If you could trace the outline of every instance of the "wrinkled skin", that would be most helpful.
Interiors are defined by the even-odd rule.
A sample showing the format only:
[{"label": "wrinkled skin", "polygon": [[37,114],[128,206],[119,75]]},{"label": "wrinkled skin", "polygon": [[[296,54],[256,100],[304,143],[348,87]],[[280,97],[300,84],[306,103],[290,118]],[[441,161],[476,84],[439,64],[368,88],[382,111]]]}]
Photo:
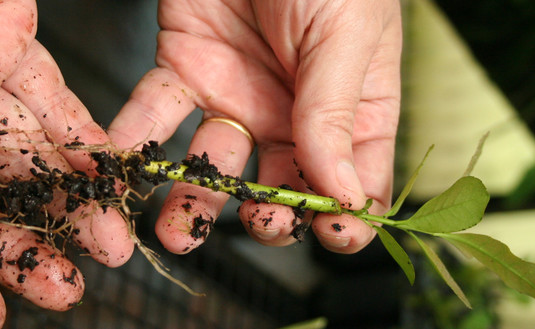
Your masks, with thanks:
[{"label": "wrinkled skin", "polygon": [[[371,212],[383,213],[390,203],[393,170],[394,144],[399,115],[400,85],[401,21],[399,4],[396,0],[354,1],[260,1],[228,0],[184,1],[162,0],[159,4],[159,21],[162,31],[158,34],[157,67],[145,75],[134,90],[130,99],[110,126],[108,135],[121,147],[130,147],[143,140],[166,141],[197,105],[204,110],[204,117],[225,116],[239,121],[250,130],[258,146],[259,166],[258,183],[275,186],[285,183],[304,192],[309,187],[318,194],[337,197],[347,208],[360,209],[368,197],[375,200]],[[156,225],[156,232],[166,248],[174,253],[186,253],[204,242],[204,237],[195,237],[190,234],[195,225],[194,217],[213,221],[221,210],[228,196],[177,182],[169,194]],[[223,174],[240,175],[251,152],[249,141],[241,132],[223,123],[209,122],[198,128],[188,152],[199,155],[206,152]],[[250,201],[240,207],[240,217],[251,236],[265,245],[282,246],[296,241],[291,235],[296,216],[286,206],[258,204]],[[374,238],[372,228],[350,217],[321,214],[313,218],[312,227],[323,247],[338,253],[355,253]],[[301,221],[311,221],[310,216],[305,216]],[[208,223],[202,229],[210,230]],[[298,170],[304,175],[299,179]]]},{"label": "wrinkled skin", "polygon": [[[24,180],[31,177],[30,168],[35,168],[31,161],[35,151],[52,168],[57,168],[65,172],[80,170],[94,177],[94,167],[87,153],[54,148],[50,141],[62,145],[76,140],[89,144],[101,144],[109,142],[109,138],[93,120],[87,110],[67,87],[56,64],[44,47],[35,38],[37,23],[37,12],[35,0],[5,0],[0,2],[0,129],[8,133],[0,136],[0,182],[7,182],[14,176]],[[46,245],[32,232],[2,225],[0,227],[0,245],[5,244],[2,254],[3,262],[10,258],[17,259],[22,251],[35,247],[40,251],[37,256],[42,262],[32,270],[26,268],[22,270],[3,264],[0,270],[0,283],[16,291],[41,307],[57,310],[65,310],[73,306],[82,296],[84,287],[82,275],[77,269],[72,281],[77,285],[68,283],[64,286],[63,273],[69,278],[75,266],[50,246]],[[74,227],[80,231],[75,240],[98,261],[111,267],[119,266],[127,261],[132,254],[134,245],[129,236],[126,224],[117,211],[109,210],[105,214],[92,203],[68,216],[75,221]],[[64,195],[56,192],[54,200],[47,209],[50,215],[65,216]],[[23,283],[13,282],[14,274],[17,278],[21,271],[25,278]],[[5,306],[0,305],[0,321],[5,319]],[[58,254],[52,259],[45,255]],[[45,278],[55,278],[55,283]]]},{"label": "wrinkled skin", "polygon": [[[0,161],[10,164],[0,171],[0,179],[6,182],[14,173],[28,178],[32,151],[45,154],[48,163],[65,171],[79,169],[94,175],[92,163],[84,152],[53,149],[46,142],[50,139],[61,145],[77,138],[88,145],[112,141],[125,148],[150,139],[165,142],[197,105],[205,110],[205,117],[226,116],[241,122],[252,132],[258,147],[259,161],[258,182],[274,186],[285,183],[302,192],[310,186],[316,193],[337,197],[345,206],[355,209],[362,207],[367,197],[375,199],[372,211],[379,214],[390,204],[394,142],[399,112],[399,71],[401,44],[400,4],[395,0],[369,1],[184,1],[162,0],[159,6],[159,20],[162,30],[158,36],[157,66],[142,79],[109,129],[109,137],[94,123],[86,109],[65,85],[59,69],[45,49],[35,39],[37,12],[34,0],[3,0],[0,4],[0,117],[7,117],[9,134],[0,136],[0,144],[6,149]],[[156,226],[156,232],[166,248],[175,253],[187,252],[204,242],[204,236],[196,238],[190,235],[196,216],[212,222],[219,214],[228,196],[181,184],[175,184],[166,201]],[[77,239],[99,262],[118,267],[130,257],[133,247],[122,219],[111,210],[104,214],[89,206],[77,223],[80,233]],[[251,152],[249,141],[240,132],[225,124],[210,122],[201,126],[190,143],[189,153],[208,153],[212,162],[225,174],[240,175]],[[247,202],[240,209],[240,216],[252,238],[267,245],[282,246],[296,241],[290,234],[295,216],[288,207]],[[351,218],[321,214],[315,217],[311,225],[319,240],[327,249],[341,253],[355,253],[372,240],[374,234],[369,227]],[[82,289],[82,280],[61,305],[51,296],[42,295],[44,282],[37,277],[37,268],[28,270],[24,296],[39,296],[39,306],[61,310],[71,307]],[[18,229],[20,236],[3,234],[7,247],[22,237],[26,247],[38,247],[34,235]],[[62,257],[48,269],[53,276],[75,267]],[[50,206],[50,212],[63,213],[60,194]],[[12,279],[7,272],[0,275],[1,283],[9,286]],[[25,144],[20,135],[29,136],[39,143]],[[19,153],[20,147],[29,150],[28,154]],[[0,321],[6,309],[0,306]]]}]

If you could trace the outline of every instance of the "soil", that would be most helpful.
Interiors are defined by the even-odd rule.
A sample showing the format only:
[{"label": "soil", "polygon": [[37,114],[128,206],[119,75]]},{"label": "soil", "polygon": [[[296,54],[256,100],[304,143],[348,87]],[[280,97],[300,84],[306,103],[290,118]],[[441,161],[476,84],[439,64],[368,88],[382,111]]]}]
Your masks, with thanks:
[{"label": "soil", "polygon": [[201,214],[200,216],[194,218],[193,222],[193,226],[190,232],[190,234],[194,239],[198,239],[201,238],[206,239],[208,233],[212,230],[214,222],[213,218],[208,219],[210,220],[204,219]]},{"label": "soil", "polygon": [[32,247],[22,252],[21,256],[18,259],[16,263],[19,266],[17,267],[22,271],[27,268],[29,268],[31,272],[40,263],[33,257],[36,256],[38,252],[38,248],[36,247]]},{"label": "soil", "polygon": [[333,229],[337,232],[341,232],[344,228],[345,230],[345,226],[343,226],[338,223],[335,223],[331,225]]},{"label": "soil", "polygon": [[63,280],[66,282],[71,284],[75,286],[77,285],[75,281],[76,273],[77,275],[77,271],[74,267],[71,271],[71,274],[68,278],[64,273],[63,276]]},{"label": "soil", "polygon": [[306,223],[302,223],[295,225],[291,233],[291,237],[292,236],[299,242],[303,242],[305,239],[305,234],[308,229],[309,225]]},{"label": "soil", "polygon": [[[267,202],[271,194],[264,191],[254,192],[239,178],[221,174],[216,166],[211,164],[206,153],[201,156],[191,155],[181,162],[176,162],[166,169],[161,168],[157,174],[152,174],[145,171],[144,167],[152,161],[165,161],[166,152],[154,141],[149,141],[140,152],[132,152],[116,153],[109,151],[90,152],[91,157],[96,163],[97,177],[91,177],[82,171],[64,172],[51,167],[37,154],[30,159],[35,167],[30,169],[32,179],[22,180],[14,177],[10,182],[0,185],[0,213],[6,216],[2,220],[23,225],[49,228],[49,234],[42,234],[44,241],[60,236],[70,240],[72,234],[77,234],[68,226],[61,232],[51,233],[54,225],[66,222],[62,218],[52,218],[45,209],[52,202],[55,190],[66,193],[66,211],[70,213],[93,200],[97,200],[105,212],[110,207],[121,209],[122,204],[116,189],[117,183],[121,182],[126,188],[133,189],[144,181],[156,185],[168,180],[166,170],[176,169],[182,164],[188,166],[183,175],[189,181],[199,181],[201,186],[208,186],[215,191],[219,190],[222,184],[228,187],[235,187],[234,197],[241,201],[253,199],[257,202]],[[194,239],[205,238],[214,225],[214,219],[200,216],[194,218],[190,234]],[[294,227],[291,235],[301,242],[309,225],[296,223],[298,218],[302,219],[305,211],[302,207],[306,205],[306,199],[293,210],[297,220],[292,223]],[[37,249],[30,248],[22,253],[16,263],[21,270],[27,268],[31,270],[39,264],[35,259]],[[80,149],[85,145],[77,140],[62,146],[66,149]],[[191,203],[186,201],[181,207],[188,212],[192,207]],[[273,217],[268,216],[262,220],[265,227],[272,221]],[[196,195],[186,195],[187,200],[197,200]],[[67,283],[76,273],[64,277]],[[281,188],[292,190],[289,185],[281,185]],[[0,135],[8,134],[6,130],[0,130]],[[7,124],[7,119],[3,119],[0,124]],[[24,155],[30,151],[20,149]]]}]

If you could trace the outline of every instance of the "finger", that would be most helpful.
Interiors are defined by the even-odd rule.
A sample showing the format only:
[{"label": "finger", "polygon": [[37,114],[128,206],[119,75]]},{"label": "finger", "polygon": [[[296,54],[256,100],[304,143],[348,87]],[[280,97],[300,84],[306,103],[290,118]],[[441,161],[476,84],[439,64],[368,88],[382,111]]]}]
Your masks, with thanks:
[{"label": "finger", "polygon": [[[386,24],[383,16],[371,15],[379,18],[366,21],[367,32],[357,29],[352,21],[343,26],[345,16],[343,15],[332,22],[336,27],[336,33],[328,34],[333,31],[317,31],[311,26],[311,35],[315,35],[322,41],[304,50],[297,78],[296,99],[293,111],[293,137],[296,144],[296,160],[306,180],[318,194],[335,196],[345,206],[354,209],[362,208],[368,196],[377,198],[382,205],[389,203],[389,196],[384,193],[390,189],[392,182],[385,180],[390,175],[380,171],[392,172],[392,152],[399,108],[399,56],[401,45],[397,18],[391,18]],[[343,219],[344,230],[339,232],[331,226],[341,220],[338,216],[320,215],[314,219],[313,227],[321,241],[327,249],[343,253],[353,253],[360,249],[375,236],[373,230],[362,222]],[[361,17],[366,14],[354,13],[349,17]],[[379,190],[383,192],[379,195],[368,195]],[[377,151],[365,145],[379,146]],[[378,168],[373,166],[374,160],[379,164]],[[370,153],[353,153],[357,150]],[[350,37],[341,41],[340,37]]]},{"label": "finger", "polygon": [[[310,221],[311,214],[298,211],[291,207],[274,204],[259,204],[251,200],[243,203],[239,211],[242,222],[249,234],[257,241],[265,245],[274,246],[284,246],[295,242],[297,238],[302,238],[301,234],[306,230],[307,226],[299,226],[299,224],[306,223]],[[259,164],[258,183],[270,186],[280,186],[284,184],[298,191],[306,191],[306,187],[304,181],[299,177],[299,173],[293,162],[294,158],[293,151],[293,145],[289,144],[272,144],[259,147]],[[281,168],[287,168],[282,171]]]},{"label": "finger", "polygon": [[[14,95],[26,105],[31,111],[41,127],[48,131],[52,140],[61,145],[75,141],[84,143],[97,145],[109,143],[109,139],[106,134],[98,124],[94,122],[90,114],[85,107],[66,85],[59,68],[51,56],[40,43],[35,40],[29,45],[27,53],[18,69],[10,78],[6,80],[3,86],[6,90]],[[60,152],[75,169],[83,171],[92,176],[96,175],[94,163],[86,151],[67,149],[61,148]]]},{"label": "finger", "polygon": [[2,295],[0,293],[0,328],[2,328],[5,322],[6,316],[6,307],[4,299]]},{"label": "finger", "polygon": [[[0,126],[4,133],[0,138],[2,149],[0,153],[0,161],[1,165],[0,176],[4,182],[8,182],[15,178],[26,180],[34,177],[30,169],[41,171],[32,162],[32,157],[36,155],[47,163],[49,168],[56,168],[65,173],[72,172],[72,168],[60,154],[56,152],[56,147],[48,141],[47,135],[31,112],[17,99],[0,88]],[[65,193],[55,192],[53,202],[47,206],[47,212],[55,218],[61,218],[67,216],[79,233],[76,237],[75,241],[92,255],[94,259],[111,267],[116,267],[127,261],[133,251],[133,245],[123,219],[118,212],[111,209],[104,214],[101,209],[96,209],[95,203],[84,206],[71,213],[65,213]]]},{"label": "finger", "polygon": [[2,58],[0,60],[0,85],[15,71],[25,54],[28,46],[35,36],[37,25],[37,10],[35,0],[6,0],[0,2],[0,35],[3,35],[0,39],[0,54]]},{"label": "finger", "polygon": [[157,68],[147,73],[136,86],[127,102],[109,126],[108,133],[112,141],[121,148],[131,148],[135,146],[141,147],[142,143],[149,140],[155,140],[162,144],[174,133],[180,123],[195,109],[194,98],[195,93],[184,84],[177,74],[165,69]]},{"label": "finger", "polygon": [[[222,192],[214,192],[208,189],[184,183],[175,183],[170,191],[156,224],[155,232],[166,249],[174,253],[186,253],[197,247],[205,241],[207,235],[210,231],[214,222],[228,199],[228,195]],[[215,165],[223,175],[239,176],[245,167],[252,148],[249,138],[236,128],[225,123],[209,121],[202,124],[197,130],[193,138],[188,151],[189,154],[201,155],[205,152],[207,153],[211,164]]]},{"label": "finger", "polygon": [[46,243],[36,234],[20,228],[16,228],[5,224],[0,224],[0,245],[2,265],[0,269],[0,283],[15,292],[41,307],[59,311],[67,310],[78,304],[83,294],[85,285],[83,277],[80,271],[59,252]]},{"label": "finger", "polygon": [[276,75],[262,63],[220,41],[179,32],[161,31],[158,36],[159,50],[157,58],[158,64],[175,72],[195,91],[194,102],[201,108],[230,117],[236,118],[253,133],[255,140],[259,143],[277,141],[291,141],[290,120],[293,95],[281,82],[281,77]]}]

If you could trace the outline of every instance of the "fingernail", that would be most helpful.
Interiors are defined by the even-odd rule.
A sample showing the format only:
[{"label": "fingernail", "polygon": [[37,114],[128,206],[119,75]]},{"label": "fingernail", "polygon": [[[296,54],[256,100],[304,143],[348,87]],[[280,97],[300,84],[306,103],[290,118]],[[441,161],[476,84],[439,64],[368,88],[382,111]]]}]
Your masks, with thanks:
[{"label": "fingernail", "polygon": [[360,184],[358,176],[357,176],[355,168],[352,163],[347,161],[343,160],[338,163],[336,170],[337,177],[339,184],[350,191],[357,192],[357,188]]},{"label": "fingernail", "polygon": [[351,241],[351,237],[343,237],[326,234],[319,234],[318,237],[323,243],[332,247],[339,248],[347,247]]},{"label": "fingernail", "polygon": [[280,229],[260,229],[262,230],[253,229],[253,231],[257,237],[263,240],[268,240],[266,241],[272,240],[277,237],[278,237],[280,233]]}]

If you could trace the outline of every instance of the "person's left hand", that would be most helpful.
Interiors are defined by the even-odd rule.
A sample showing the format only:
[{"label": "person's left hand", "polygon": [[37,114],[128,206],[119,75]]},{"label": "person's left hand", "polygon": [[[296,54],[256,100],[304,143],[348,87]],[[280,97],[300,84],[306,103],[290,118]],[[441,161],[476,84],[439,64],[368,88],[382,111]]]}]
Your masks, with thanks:
[{"label": "person's left hand", "polygon": [[[45,162],[50,170],[57,169],[64,173],[71,173],[76,170],[82,171],[91,177],[96,176],[95,165],[86,151],[68,149],[63,146],[67,143],[104,144],[109,142],[108,136],[98,124],[94,122],[86,108],[67,86],[57,65],[49,53],[35,38],[37,27],[37,8],[34,0],[0,0],[0,179],[4,193],[9,193],[9,183],[34,180],[48,169],[37,165],[34,156]],[[83,276],[70,261],[38,235],[24,228],[15,227],[14,217],[24,222],[24,214],[17,214],[16,205],[14,201],[10,210],[16,214],[0,213],[2,220],[0,224],[0,283],[42,307],[57,310],[65,310],[75,306],[82,296],[84,289]],[[84,205],[72,212],[66,212],[66,192],[58,189],[53,192],[53,199],[41,209],[49,227],[59,223],[70,224],[73,230],[72,240],[99,262],[111,267],[116,267],[125,263],[131,256],[134,246],[125,221],[116,209],[110,209],[104,213],[95,201]],[[0,304],[0,323],[6,310]],[[28,200],[25,194],[18,199]],[[12,205],[4,205],[3,210]],[[30,265],[24,263],[29,259]]]}]

